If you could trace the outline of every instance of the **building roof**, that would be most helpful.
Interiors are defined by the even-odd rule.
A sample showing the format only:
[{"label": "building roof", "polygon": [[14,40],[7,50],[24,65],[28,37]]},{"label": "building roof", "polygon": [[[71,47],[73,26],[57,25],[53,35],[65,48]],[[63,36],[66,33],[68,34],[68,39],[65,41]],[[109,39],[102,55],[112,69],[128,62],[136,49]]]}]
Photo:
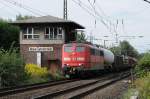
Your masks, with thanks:
[{"label": "building roof", "polygon": [[22,20],[18,20],[11,23],[13,24],[17,24],[15,25],[19,24],[17,25],[26,24],[56,24],[54,23],[58,24],[60,23],[63,24],[69,24],[67,25],[71,24],[69,25],[74,26],[78,29],[83,29],[85,28],[81,25],[73,21],[69,20],[67,20],[60,18],[52,16],[48,15],[50,16],[35,17],[34,17],[30,19]]}]

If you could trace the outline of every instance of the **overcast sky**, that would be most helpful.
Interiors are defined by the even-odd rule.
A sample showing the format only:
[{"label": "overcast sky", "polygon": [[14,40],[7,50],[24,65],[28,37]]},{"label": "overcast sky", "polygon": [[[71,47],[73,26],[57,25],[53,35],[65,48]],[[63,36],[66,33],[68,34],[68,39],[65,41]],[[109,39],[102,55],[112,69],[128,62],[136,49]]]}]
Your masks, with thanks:
[{"label": "overcast sky", "polygon": [[[106,42],[107,46],[109,46],[113,44],[111,43],[115,44],[115,35],[113,24],[117,27],[117,31],[119,35],[119,40],[127,39],[139,52],[143,52],[149,50],[150,50],[150,38],[149,40],[150,32],[149,34],[150,28],[150,4],[147,3],[142,0],[96,0],[95,4],[95,8],[101,17],[96,17],[96,26],[95,23],[95,18],[84,10],[77,4],[72,1],[74,1],[78,2],[79,1],[84,2],[79,4],[83,7],[83,3],[88,6],[88,8],[92,10],[93,11],[92,13],[94,14],[94,11],[88,0],[68,0],[68,16],[69,20],[73,20],[86,27],[85,31],[86,35],[92,35],[97,39],[102,39],[111,40]],[[60,17],[62,18],[63,14],[63,0],[4,0],[0,0],[0,17],[6,19],[15,19],[16,15],[20,14],[25,15],[39,16],[42,15],[42,16],[49,15]],[[13,1],[14,1],[23,5],[18,5],[16,6],[10,3]],[[107,24],[109,28],[105,28],[107,27],[100,21],[103,20]],[[120,37],[123,36],[137,36],[134,38],[129,37],[131,38]],[[97,43],[103,44],[103,41],[98,40],[100,41],[95,41],[93,42]],[[93,5],[94,1],[95,0],[89,0]],[[25,10],[25,9],[29,9],[33,12],[29,11]],[[144,36],[143,38],[139,38],[138,36]],[[117,23],[117,19],[118,21],[118,25],[116,25]],[[110,37],[105,37],[103,36],[108,36]]]}]

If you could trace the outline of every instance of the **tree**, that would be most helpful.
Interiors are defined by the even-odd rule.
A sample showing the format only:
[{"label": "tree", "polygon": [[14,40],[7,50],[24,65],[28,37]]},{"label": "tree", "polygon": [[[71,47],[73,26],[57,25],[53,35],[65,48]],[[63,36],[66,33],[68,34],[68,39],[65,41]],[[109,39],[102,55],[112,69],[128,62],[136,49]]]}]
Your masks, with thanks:
[{"label": "tree", "polygon": [[23,16],[20,14],[16,16],[16,20],[23,20],[33,18],[33,16],[29,16],[27,15]]},{"label": "tree", "polygon": [[111,51],[116,55],[121,55],[121,48],[118,46],[110,48]]},{"label": "tree", "polygon": [[8,50],[10,47],[13,41],[14,43],[15,41],[14,47],[19,47],[19,27],[11,25],[8,23],[6,22],[8,21],[0,20],[0,48],[2,48],[6,50]]},{"label": "tree", "polygon": [[143,58],[145,54],[148,54],[146,53],[141,53],[138,55],[138,59],[139,59]]},{"label": "tree", "polygon": [[120,42],[119,46],[113,47],[109,49],[116,55],[125,55],[133,57],[137,57],[136,58],[138,57],[138,53],[136,49],[127,41],[124,41]]},{"label": "tree", "polygon": [[76,36],[77,42],[86,42],[85,34],[83,33],[79,33],[81,34],[77,33],[77,38]]},{"label": "tree", "polygon": [[[15,41],[14,47],[19,47],[19,31],[20,31],[19,27],[15,26],[12,25],[7,22],[11,22],[11,20],[5,21],[2,19],[0,19],[0,49],[2,46],[3,49],[8,50],[10,47],[13,41],[14,43]],[[22,20],[26,19],[33,18],[33,16],[29,16],[25,15],[27,16],[23,16],[20,14],[16,16],[16,20]]]},{"label": "tree", "polygon": [[123,41],[120,43],[121,53],[123,55],[125,55],[133,57],[138,57],[138,53],[136,49],[135,51],[135,48],[127,41]]}]

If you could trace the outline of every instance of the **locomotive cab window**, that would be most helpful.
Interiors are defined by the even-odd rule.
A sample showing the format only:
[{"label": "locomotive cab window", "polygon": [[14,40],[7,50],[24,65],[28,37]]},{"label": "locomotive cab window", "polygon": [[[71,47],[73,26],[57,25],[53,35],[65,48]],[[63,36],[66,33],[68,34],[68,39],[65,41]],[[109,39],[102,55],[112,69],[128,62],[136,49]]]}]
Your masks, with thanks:
[{"label": "locomotive cab window", "polygon": [[66,47],[64,47],[64,51],[67,52],[73,52],[73,48],[68,46]]},{"label": "locomotive cab window", "polygon": [[79,45],[76,49],[76,52],[82,52],[86,49],[83,47],[79,47]]},{"label": "locomotive cab window", "polygon": [[64,46],[64,51],[67,52],[74,52],[72,51],[78,52],[82,52],[86,49],[83,47],[79,47],[79,46],[75,48],[71,46],[66,46],[65,48]]}]

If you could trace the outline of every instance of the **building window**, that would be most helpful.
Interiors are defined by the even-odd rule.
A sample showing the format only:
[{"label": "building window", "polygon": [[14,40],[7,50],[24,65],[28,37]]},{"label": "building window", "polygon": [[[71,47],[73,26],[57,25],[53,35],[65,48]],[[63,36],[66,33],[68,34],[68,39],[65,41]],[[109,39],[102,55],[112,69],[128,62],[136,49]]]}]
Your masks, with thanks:
[{"label": "building window", "polygon": [[57,28],[54,28],[54,39],[57,39]]},{"label": "building window", "polygon": [[62,39],[63,38],[62,34],[63,36],[63,29],[60,27],[47,27],[46,26],[44,35],[45,39]]},{"label": "building window", "polygon": [[60,39],[62,38],[63,29],[62,28],[58,28],[58,37],[57,35],[58,39]]},{"label": "building window", "polygon": [[49,37],[50,35],[49,28],[45,28],[45,38],[51,38]]},{"label": "building window", "polygon": [[38,28],[28,27],[29,28],[24,28],[22,31],[23,35],[23,39],[39,39],[40,35],[38,32]]}]

